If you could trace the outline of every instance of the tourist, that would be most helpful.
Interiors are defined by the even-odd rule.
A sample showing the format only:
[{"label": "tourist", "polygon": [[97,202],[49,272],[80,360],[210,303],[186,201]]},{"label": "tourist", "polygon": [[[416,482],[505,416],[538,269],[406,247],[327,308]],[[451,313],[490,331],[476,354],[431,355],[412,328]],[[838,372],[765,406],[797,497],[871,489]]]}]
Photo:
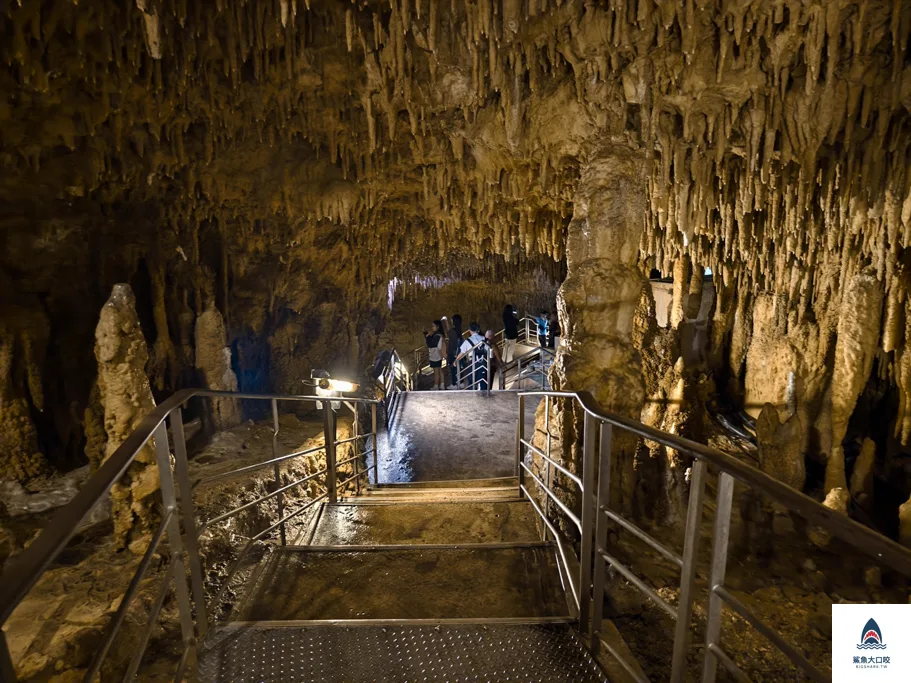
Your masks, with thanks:
[{"label": "tourist", "polygon": [[503,314],[504,338],[503,359],[506,364],[513,360],[517,343],[518,335],[518,314],[515,308],[512,304],[507,304],[504,309]]},{"label": "tourist", "polygon": [[452,316],[452,324],[447,333],[447,356],[446,360],[449,367],[451,383],[449,389],[459,389],[459,369],[457,361],[462,341],[462,318],[458,313]]},{"label": "tourist", "polygon": [[445,384],[443,376],[442,364],[445,346],[444,344],[445,334],[443,328],[443,324],[441,320],[435,320],[433,323],[433,331],[429,334],[424,330],[425,341],[428,348],[429,365],[433,369],[434,379],[434,390],[445,390]]},{"label": "tourist", "polygon": [[548,314],[546,310],[541,310],[536,319],[538,340],[541,347],[547,347],[548,318]]},{"label": "tourist", "polygon": [[551,312],[548,322],[548,347],[552,349],[558,349],[560,342],[561,330],[558,316],[556,312]]},{"label": "tourist", "polygon": [[[489,363],[490,375],[489,379],[492,388],[495,379],[503,366],[503,359],[497,346],[495,340],[495,335],[493,330],[487,330],[485,336],[490,348],[490,365]],[[502,374],[499,374],[499,389],[504,389],[504,379]]]},{"label": "tourist", "polygon": [[486,389],[488,353],[489,348],[485,338],[480,333],[480,325],[476,322],[472,322],[469,327],[471,334],[461,345],[460,351],[466,364],[473,364],[466,378],[469,388],[479,390]]}]

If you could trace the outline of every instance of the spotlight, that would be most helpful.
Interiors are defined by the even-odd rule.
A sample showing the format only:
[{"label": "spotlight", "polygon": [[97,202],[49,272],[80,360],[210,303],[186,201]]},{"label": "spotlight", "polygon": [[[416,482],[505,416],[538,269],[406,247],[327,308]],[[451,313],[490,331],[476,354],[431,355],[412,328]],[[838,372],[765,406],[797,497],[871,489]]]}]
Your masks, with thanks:
[{"label": "spotlight", "polygon": [[[315,394],[322,398],[334,398],[341,397],[342,394],[358,391],[359,385],[349,381],[333,379],[326,370],[315,369],[311,371],[311,378],[314,382],[315,390]],[[340,407],[342,402],[336,401],[330,401],[331,407],[337,411]],[[317,407],[322,409],[322,403],[318,403]]]},{"label": "spotlight", "polygon": [[358,384],[348,381],[331,378],[327,371],[317,369],[311,371],[311,380],[316,380],[316,388],[325,391],[331,391],[343,393],[349,393],[357,391],[360,388]]}]

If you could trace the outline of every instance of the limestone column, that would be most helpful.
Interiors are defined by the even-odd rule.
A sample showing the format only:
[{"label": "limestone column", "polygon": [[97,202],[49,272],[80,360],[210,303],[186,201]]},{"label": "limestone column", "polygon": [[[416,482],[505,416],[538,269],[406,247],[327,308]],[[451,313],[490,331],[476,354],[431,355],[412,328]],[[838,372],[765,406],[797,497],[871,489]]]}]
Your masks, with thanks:
[{"label": "limestone column", "polygon": [[[222,316],[211,300],[206,309],[197,319],[195,327],[195,364],[201,375],[204,386],[210,390],[231,391],[238,391],[237,378],[231,367],[231,350],[226,344],[227,334]],[[210,399],[212,426],[217,430],[228,429],[241,423],[241,409],[238,399]]]},{"label": "limestone column", "polygon": [[[647,282],[637,266],[639,242],[647,209],[644,178],[644,153],[625,145],[612,144],[602,148],[601,153],[584,167],[574,198],[574,213],[566,234],[567,276],[558,293],[557,303],[563,340],[553,366],[551,382],[556,390],[585,390],[591,393],[601,409],[638,419],[642,408],[645,392],[640,358],[633,342],[634,315]],[[551,450],[581,472],[581,440],[573,436],[581,432],[583,416],[580,411],[567,411],[565,403],[557,405],[551,418],[552,432],[557,438]],[[611,504],[628,507],[634,485],[632,462],[636,440],[615,432],[612,482],[615,486]],[[544,428],[542,410],[537,417],[537,434]]]},{"label": "limestone column", "polygon": [[[102,310],[96,330],[95,356],[98,363],[98,376],[97,383],[107,439],[103,458],[109,458],[145,416],[154,409],[155,404],[145,370],[148,359],[148,349],[141,330],[132,290],[128,284],[116,284]],[[140,451],[128,471],[112,488],[112,514],[116,541],[122,546],[131,545],[131,549],[142,551],[137,541],[151,529],[154,520],[157,497],[153,495],[158,489],[159,481],[155,459],[154,444],[151,439]]]},{"label": "limestone column", "polygon": [[846,512],[848,497],[842,442],[846,436],[849,420],[871,372],[878,344],[883,294],[883,285],[872,273],[864,272],[853,277],[848,283],[842,300],[838,324],[834,366],[831,385],[831,408],[832,444],[826,470],[825,488],[827,495],[825,503],[830,508]]}]

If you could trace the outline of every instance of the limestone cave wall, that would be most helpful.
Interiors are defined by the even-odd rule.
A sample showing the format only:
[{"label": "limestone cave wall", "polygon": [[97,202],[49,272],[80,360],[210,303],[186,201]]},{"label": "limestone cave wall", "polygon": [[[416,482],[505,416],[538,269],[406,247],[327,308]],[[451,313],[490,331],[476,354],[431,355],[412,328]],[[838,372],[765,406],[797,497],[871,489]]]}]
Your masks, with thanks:
[{"label": "limestone cave wall", "polygon": [[[64,0],[0,2],[0,369],[1,470],[20,479],[79,459],[95,429],[85,417],[95,380],[91,357],[97,315],[115,283],[130,283],[150,353],[148,373],[157,394],[200,381],[206,370],[195,362],[197,318],[214,308],[221,315],[238,387],[290,391],[315,363],[358,365],[372,352],[387,316],[389,280],[434,276],[453,253],[483,259],[565,261],[572,279],[572,220],[587,221],[633,253],[604,254],[602,286],[618,282],[619,335],[597,328],[595,281],[566,289],[560,308],[564,329],[577,332],[562,368],[607,346],[639,339],[637,366],[646,369],[630,399],[696,387],[700,376],[677,366],[677,338],[660,343],[634,305],[634,272],[680,273],[679,288],[708,266],[717,295],[708,336],[707,373],[725,399],[755,412],[772,402],[779,421],[806,420],[802,448],[826,466],[823,490],[842,509],[861,435],[875,437],[877,474],[905,481],[911,420],[907,245],[911,239],[911,109],[911,5],[867,0],[689,0],[685,2],[549,0],[333,0],[71,2]],[[618,163],[638,169],[627,196],[606,202],[585,188],[615,191],[594,176]],[[593,377],[619,367],[610,359]],[[671,320],[686,321],[679,306]]]}]

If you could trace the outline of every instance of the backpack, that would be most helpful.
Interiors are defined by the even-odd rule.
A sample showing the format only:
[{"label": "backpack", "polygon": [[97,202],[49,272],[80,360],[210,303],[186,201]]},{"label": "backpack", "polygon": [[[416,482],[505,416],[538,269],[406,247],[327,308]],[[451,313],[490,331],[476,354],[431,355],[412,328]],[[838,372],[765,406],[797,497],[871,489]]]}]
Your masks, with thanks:
[{"label": "backpack", "polygon": [[438,334],[427,335],[425,340],[428,348],[428,357],[430,361],[436,362],[442,360],[442,349],[443,345],[442,340],[442,336]]}]

